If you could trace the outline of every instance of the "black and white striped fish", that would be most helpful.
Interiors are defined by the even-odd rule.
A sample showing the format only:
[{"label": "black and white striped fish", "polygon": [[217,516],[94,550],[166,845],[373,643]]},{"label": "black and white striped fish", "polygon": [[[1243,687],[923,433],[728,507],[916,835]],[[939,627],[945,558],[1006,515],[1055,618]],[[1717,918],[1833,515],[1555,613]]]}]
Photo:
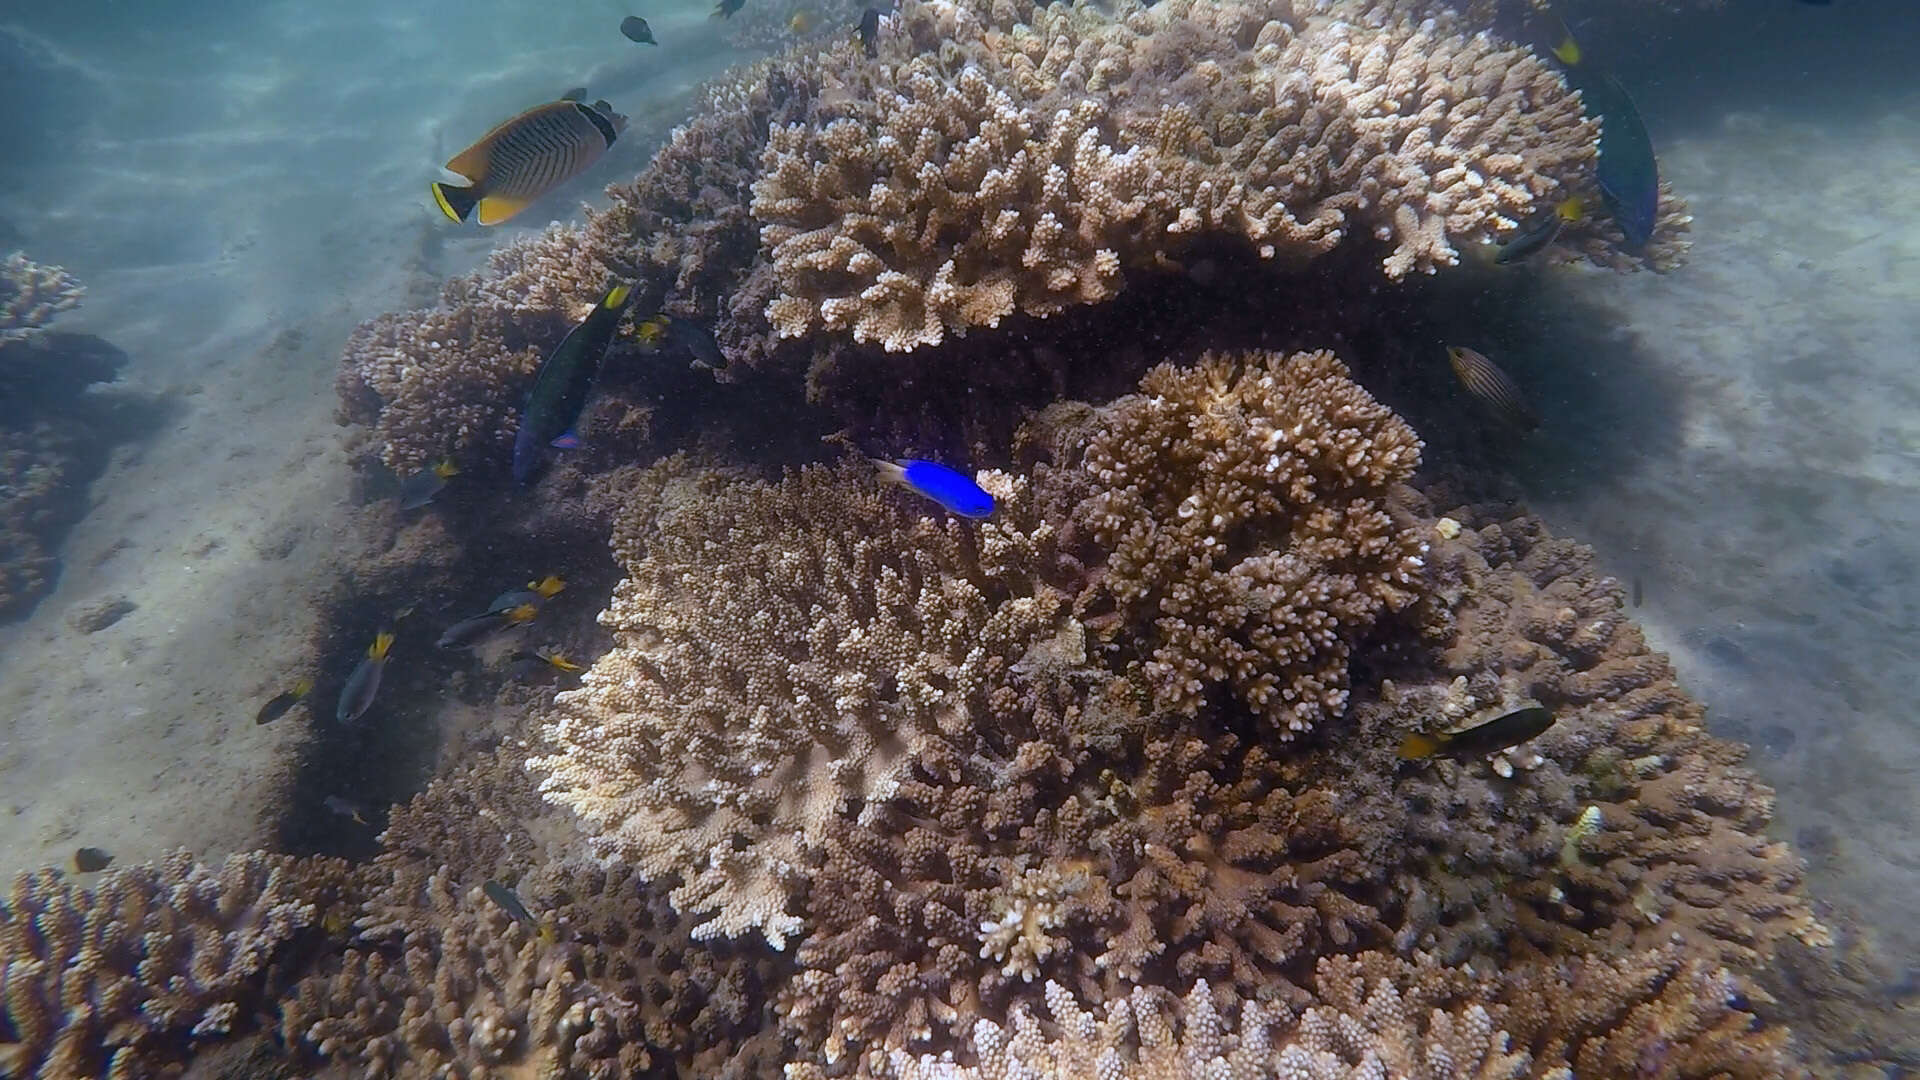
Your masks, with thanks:
[{"label": "black and white striped fish", "polygon": [[1473,349],[1457,346],[1448,346],[1447,351],[1452,368],[1458,379],[1471,394],[1514,425],[1529,432],[1541,426],[1541,418],[1509,376],[1486,357]]},{"label": "black and white striped fish", "polygon": [[437,181],[430,186],[436,203],[451,221],[465,221],[477,206],[479,224],[494,225],[512,218],[549,190],[587,170],[608,150],[628,121],[603,100],[590,105],[566,99],[531,109],[501,124],[446,164],[447,169],[472,181],[465,187]]}]

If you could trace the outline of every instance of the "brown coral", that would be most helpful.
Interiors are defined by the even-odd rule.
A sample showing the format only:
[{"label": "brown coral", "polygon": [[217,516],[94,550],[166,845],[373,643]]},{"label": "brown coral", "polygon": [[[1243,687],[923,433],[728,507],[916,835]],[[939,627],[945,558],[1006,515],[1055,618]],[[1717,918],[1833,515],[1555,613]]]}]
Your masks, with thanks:
[{"label": "brown coral", "polygon": [[38,264],[17,252],[0,262],[0,346],[35,336],[60,312],[77,306],[85,292],[84,287],[61,267]]},{"label": "brown coral", "polygon": [[221,866],[204,866],[183,851],[170,854],[157,865],[111,870],[89,889],[77,886],[50,869],[18,876],[0,907],[0,1071],[11,1076],[147,1076],[178,1065],[196,1046],[252,1027],[257,1010],[283,988],[296,953],[326,937],[321,925],[339,919],[351,898],[345,864],[253,853],[231,856]]},{"label": "brown coral", "polygon": [[1382,267],[1389,278],[1456,262],[1458,244],[1484,242],[1591,166],[1595,130],[1560,77],[1529,54],[1440,23],[1371,19],[1361,3],[1341,6],[1352,20],[1314,19],[1284,0],[1222,4],[1175,0],[1108,16],[1083,8],[1040,6],[1023,20],[1011,4],[931,0],[903,4],[883,35],[879,62],[848,76],[861,90],[826,110],[830,117],[772,129],[753,203],[782,289],[767,315],[784,337],[825,326],[900,352],[1021,312],[1042,316],[1116,295],[1124,268],[1174,258],[1202,232],[1238,236],[1269,258],[1305,259],[1360,233],[1391,245]]},{"label": "brown coral", "polygon": [[1086,448],[1085,465],[1100,490],[1074,514],[1107,555],[1090,607],[1113,618],[1096,620],[1122,656],[1135,657],[1159,704],[1195,716],[1213,687],[1224,683],[1283,740],[1344,709],[1347,691],[1346,662],[1351,643],[1380,613],[1408,603],[1423,575],[1424,540],[1387,508],[1387,495],[1418,466],[1421,443],[1411,429],[1347,378],[1346,368],[1328,352],[1208,356],[1191,370],[1162,365],[1142,379],[1141,393],[1110,406],[1104,429]]}]

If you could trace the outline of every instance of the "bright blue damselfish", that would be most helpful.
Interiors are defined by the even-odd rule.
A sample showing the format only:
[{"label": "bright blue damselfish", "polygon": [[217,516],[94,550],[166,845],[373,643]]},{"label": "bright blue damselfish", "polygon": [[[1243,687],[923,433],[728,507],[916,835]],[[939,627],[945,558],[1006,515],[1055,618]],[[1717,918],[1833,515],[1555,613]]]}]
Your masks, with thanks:
[{"label": "bright blue damselfish", "polygon": [[939,463],[922,460],[902,460],[896,463],[874,460],[885,477],[939,504],[953,513],[970,518],[985,518],[995,510],[995,499],[967,475]]}]

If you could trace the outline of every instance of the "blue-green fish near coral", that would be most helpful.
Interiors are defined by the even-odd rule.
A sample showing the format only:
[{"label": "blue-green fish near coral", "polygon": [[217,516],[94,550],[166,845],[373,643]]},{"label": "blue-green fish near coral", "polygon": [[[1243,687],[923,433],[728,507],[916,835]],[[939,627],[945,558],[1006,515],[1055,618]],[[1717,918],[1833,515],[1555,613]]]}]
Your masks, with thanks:
[{"label": "blue-green fish near coral", "polygon": [[1569,82],[1581,91],[1588,109],[1600,118],[1602,127],[1595,178],[1603,200],[1621,230],[1629,253],[1642,251],[1654,232],[1659,202],[1658,166],[1652,143],[1637,108],[1625,88],[1612,73],[1591,64],[1564,21],[1558,21],[1558,40],[1551,51],[1567,67]]},{"label": "blue-green fish near coral", "polygon": [[378,692],[394,635],[390,632],[383,631],[378,634],[364,657],[351,674],[343,688],[336,708],[336,720],[343,723],[355,722],[371,708]]},{"label": "blue-green fish near coral", "polygon": [[894,462],[870,458],[883,479],[903,487],[935,502],[951,512],[961,516],[975,519],[989,517],[995,509],[995,498],[983,489],[968,475],[938,463],[922,460],[902,460]]},{"label": "blue-green fish near coral", "polygon": [[524,404],[515,443],[512,470],[516,482],[527,483],[540,464],[543,446],[572,449],[581,445],[575,426],[590,394],[602,358],[613,337],[632,291],[628,284],[611,285],[590,314],[567,334],[542,363]]}]

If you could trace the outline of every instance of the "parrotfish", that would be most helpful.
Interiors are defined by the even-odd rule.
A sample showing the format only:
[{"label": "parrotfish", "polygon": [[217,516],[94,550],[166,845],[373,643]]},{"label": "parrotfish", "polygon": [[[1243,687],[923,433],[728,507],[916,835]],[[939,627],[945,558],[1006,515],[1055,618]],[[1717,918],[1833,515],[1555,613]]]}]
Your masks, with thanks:
[{"label": "parrotfish", "polygon": [[377,695],[394,636],[391,632],[381,631],[369,647],[365,656],[354,669],[341,691],[336,710],[336,720],[343,723],[355,722],[371,707]]},{"label": "parrotfish", "polygon": [[456,649],[474,647],[507,627],[524,625],[534,620],[538,608],[530,602],[518,606],[499,611],[491,611],[459,622],[448,628],[436,642],[438,647]]},{"label": "parrotfish", "polygon": [[647,22],[644,18],[636,16],[628,16],[620,23],[620,30],[627,39],[633,42],[654,45],[658,44]]},{"label": "parrotfish", "polygon": [[1485,356],[1469,348],[1449,345],[1447,351],[1453,372],[1468,391],[1510,423],[1524,430],[1530,431],[1540,427],[1541,418],[1509,376]]},{"label": "parrotfish", "polygon": [[1579,221],[1584,213],[1583,201],[1577,196],[1566,199],[1531,216],[1514,236],[1499,248],[1494,261],[1499,264],[1508,264],[1523,260],[1545,249],[1558,237],[1564,225]]},{"label": "parrotfish", "polygon": [[478,207],[478,222],[490,226],[512,218],[550,189],[585,171],[608,150],[628,121],[602,100],[591,105],[565,100],[537,106],[501,124],[447,163],[446,168],[470,180],[466,187],[435,181],[430,187],[437,205],[449,219],[463,223]]},{"label": "parrotfish", "polygon": [[571,449],[581,445],[575,426],[591,391],[602,358],[613,337],[631,293],[630,285],[616,284],[610,287],[590,314],[567,334],[542,363],[524,405],[515,444],[512,471],[516,482],[527,483],[539,465],[543,446]]},{"label": "parrotfish", "polygon": [[920,460],[885,461],[870,458],[883,479],[899,485],[935,502],[951,512],[969,518],[986,518],[995,510],[995,499],[966,474],[935,462]]},{"label": "parrotfish", "polygon": [[1544,707],[1534,706],[1510,712],[1480,725],[1456,733],[1416,734],[1405,736],[1399,748],[1399,756],[1410,761],[1439,756],[1461,759],[1484,756],[1519,745],[1545,732],[1556,722],[1551,712]]},{"label": "parrotfish", "polygon": [[1559,38],[1552,51],[1567,67],[1569,80],[1581,92],[1587,108],[1601,119],[1601,131],[1596,179],[1603,200],[1621,230],[1629,253],[1641,251],[1651,237],[1656,223],[1659,199],[1658,165],[1652,144],[1637,107],[1624,87],[1613,74],[1592,64],[1563,21],[1559,23]]},{"label": "parrotfish", "polygon": [[291,688],[277,695],[262,706],[256,715],[256,725],[266,724],[282,716],[306,698],[313,686],[312,679],[301,678]]},{"label": "parrotfish", "polygon": [[432,502],[453,476],[460,472],[451,459],[445,459],[410,476],[403,482],[400,495],[400,510],[410,510],[420,508]]}]

